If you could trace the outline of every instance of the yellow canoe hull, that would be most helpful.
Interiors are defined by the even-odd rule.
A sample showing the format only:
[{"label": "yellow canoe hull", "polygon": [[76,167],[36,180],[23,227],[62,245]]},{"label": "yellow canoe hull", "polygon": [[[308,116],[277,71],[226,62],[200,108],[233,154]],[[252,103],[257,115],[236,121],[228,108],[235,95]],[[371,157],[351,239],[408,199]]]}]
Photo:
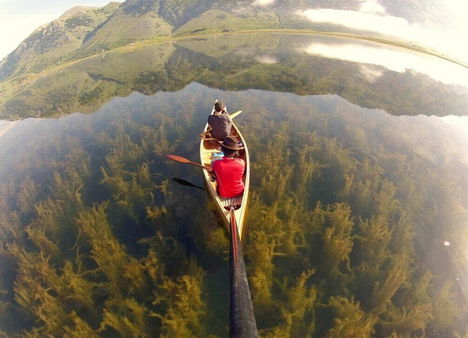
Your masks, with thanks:
[{"label": "yellow canoe hull", "polygon": [[[242,240],[245,231],[244,226],[244,222],[246,214],[249,193],[250,173],[250,161],[248,148],[244,138],[235,124],[233,122],[232,129],[232,133],[230,134],[237,136],[242,142],[244,146],[244,150],[240,152],[241,158],[246,162],[246,170],[244,176],[244,186],[245,186],[240,208],[235,211],[236,218],[240,240]],[[225,209],[222,199],[218,195],[216,189],[216,181],[212,180],[210,174],[205,170],[203,170],[204,179],[207,190],[213,199],[218,213],[221,217],[228,231],[229,231],[230,217],[229,210]],[[211,161],[213,153],[221,151],[220,150],[218,141],[202,139],[200,143],[200,158],[201,164],[206,166],[211,167]],[[208,123],[204,130],[205,132],[208,127]]]}]

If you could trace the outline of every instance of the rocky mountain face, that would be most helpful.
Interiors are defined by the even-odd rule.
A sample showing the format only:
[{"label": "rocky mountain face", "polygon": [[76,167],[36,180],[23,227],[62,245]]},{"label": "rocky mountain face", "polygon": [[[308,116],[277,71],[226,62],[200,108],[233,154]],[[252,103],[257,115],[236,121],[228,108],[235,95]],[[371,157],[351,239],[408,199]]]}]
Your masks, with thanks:
[{"label": "rocky mountain face", "polygon": [[[110,49],[140,40],[149,39],[159,36],[166,36],[170,35],[181,26],[203,13],[221,4],[228,5],[230,2],[226,0],[126,0],[109,18],[109,19],[92,32],[86,36],[81,47],[77,50],[77,56],[86,56],[104,50]],[[239,5],[241,1],[230,4]]]},{"label": "rocky mountain face", "polygon": [[141,15],[148,12],[153,12],[174,27],[178,27],[195,17],[209,9],[217,2],[226,2],[228,1],[204,0],[127,0],[122,5],[123,12],[127,15]]}]

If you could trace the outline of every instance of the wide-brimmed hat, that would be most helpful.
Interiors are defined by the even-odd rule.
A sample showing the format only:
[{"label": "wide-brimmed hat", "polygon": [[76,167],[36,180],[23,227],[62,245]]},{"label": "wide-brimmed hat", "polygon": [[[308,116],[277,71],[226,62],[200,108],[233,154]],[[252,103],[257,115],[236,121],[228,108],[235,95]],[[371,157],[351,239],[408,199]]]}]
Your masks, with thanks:
[{"label": "wide-brimmed hat", "polygon": [[243,150],[244,148],[236,139],[236,138],[229,136],[226,137],[222,140],[224,141],[219,141],[222,147],[227,148],[233,150]]}]

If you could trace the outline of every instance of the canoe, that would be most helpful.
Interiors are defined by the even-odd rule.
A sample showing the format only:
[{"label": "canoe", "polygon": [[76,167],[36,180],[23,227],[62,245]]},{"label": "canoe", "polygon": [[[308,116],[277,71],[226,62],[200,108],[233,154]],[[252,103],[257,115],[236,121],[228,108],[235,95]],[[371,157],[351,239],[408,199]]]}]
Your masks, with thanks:
[{"label": "canoe", "polygon": [[[240,152],[240,157],[246,162],[246,169],[243,180],[245,186],[239,209],[235,210],[235,216],[237,224],[239,239],[242,240],[244,231],[244,221],[246,213],[249,192],[250,172],[249,152],[246,142],[236,125],[233,122],[232,127],[231,135],[235,136],[241,140],[244,146],[244,150]],[[207,190],[213,199],[217,210],[223,221],[228,231],[230,231],[230,212],[223,206],[228,203],[228,202],[217,194],[216,187],[216,181],[212,179],[210,174],[205,170],[203,170],[204,179]],[[220,152],[220,147],[217,141],[201,139],[200,146],[200,156],[201,164],[210,167],[214,154]],[[204,132],[206,132],[208,128],[208,123],[205,127]]]}]

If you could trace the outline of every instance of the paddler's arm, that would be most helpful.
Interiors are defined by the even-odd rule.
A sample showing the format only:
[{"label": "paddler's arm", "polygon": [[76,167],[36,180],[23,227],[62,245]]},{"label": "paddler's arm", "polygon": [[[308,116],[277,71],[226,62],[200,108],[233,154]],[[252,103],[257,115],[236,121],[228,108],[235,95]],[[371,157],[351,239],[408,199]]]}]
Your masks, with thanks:
[{"label": "paddler's arm", "polygon": [[208,129],[200,134],[200,137],[203,138],[209,133],[211,132],[212,128],[210,127],[208,127]]},{"label": "paddler's arm", "polygon": [[214,170],[213,169],[212,164],[209,168],[208,172],[210,177],[210,180],[213,182],[217,181],[216,180],[216,174]]}]

